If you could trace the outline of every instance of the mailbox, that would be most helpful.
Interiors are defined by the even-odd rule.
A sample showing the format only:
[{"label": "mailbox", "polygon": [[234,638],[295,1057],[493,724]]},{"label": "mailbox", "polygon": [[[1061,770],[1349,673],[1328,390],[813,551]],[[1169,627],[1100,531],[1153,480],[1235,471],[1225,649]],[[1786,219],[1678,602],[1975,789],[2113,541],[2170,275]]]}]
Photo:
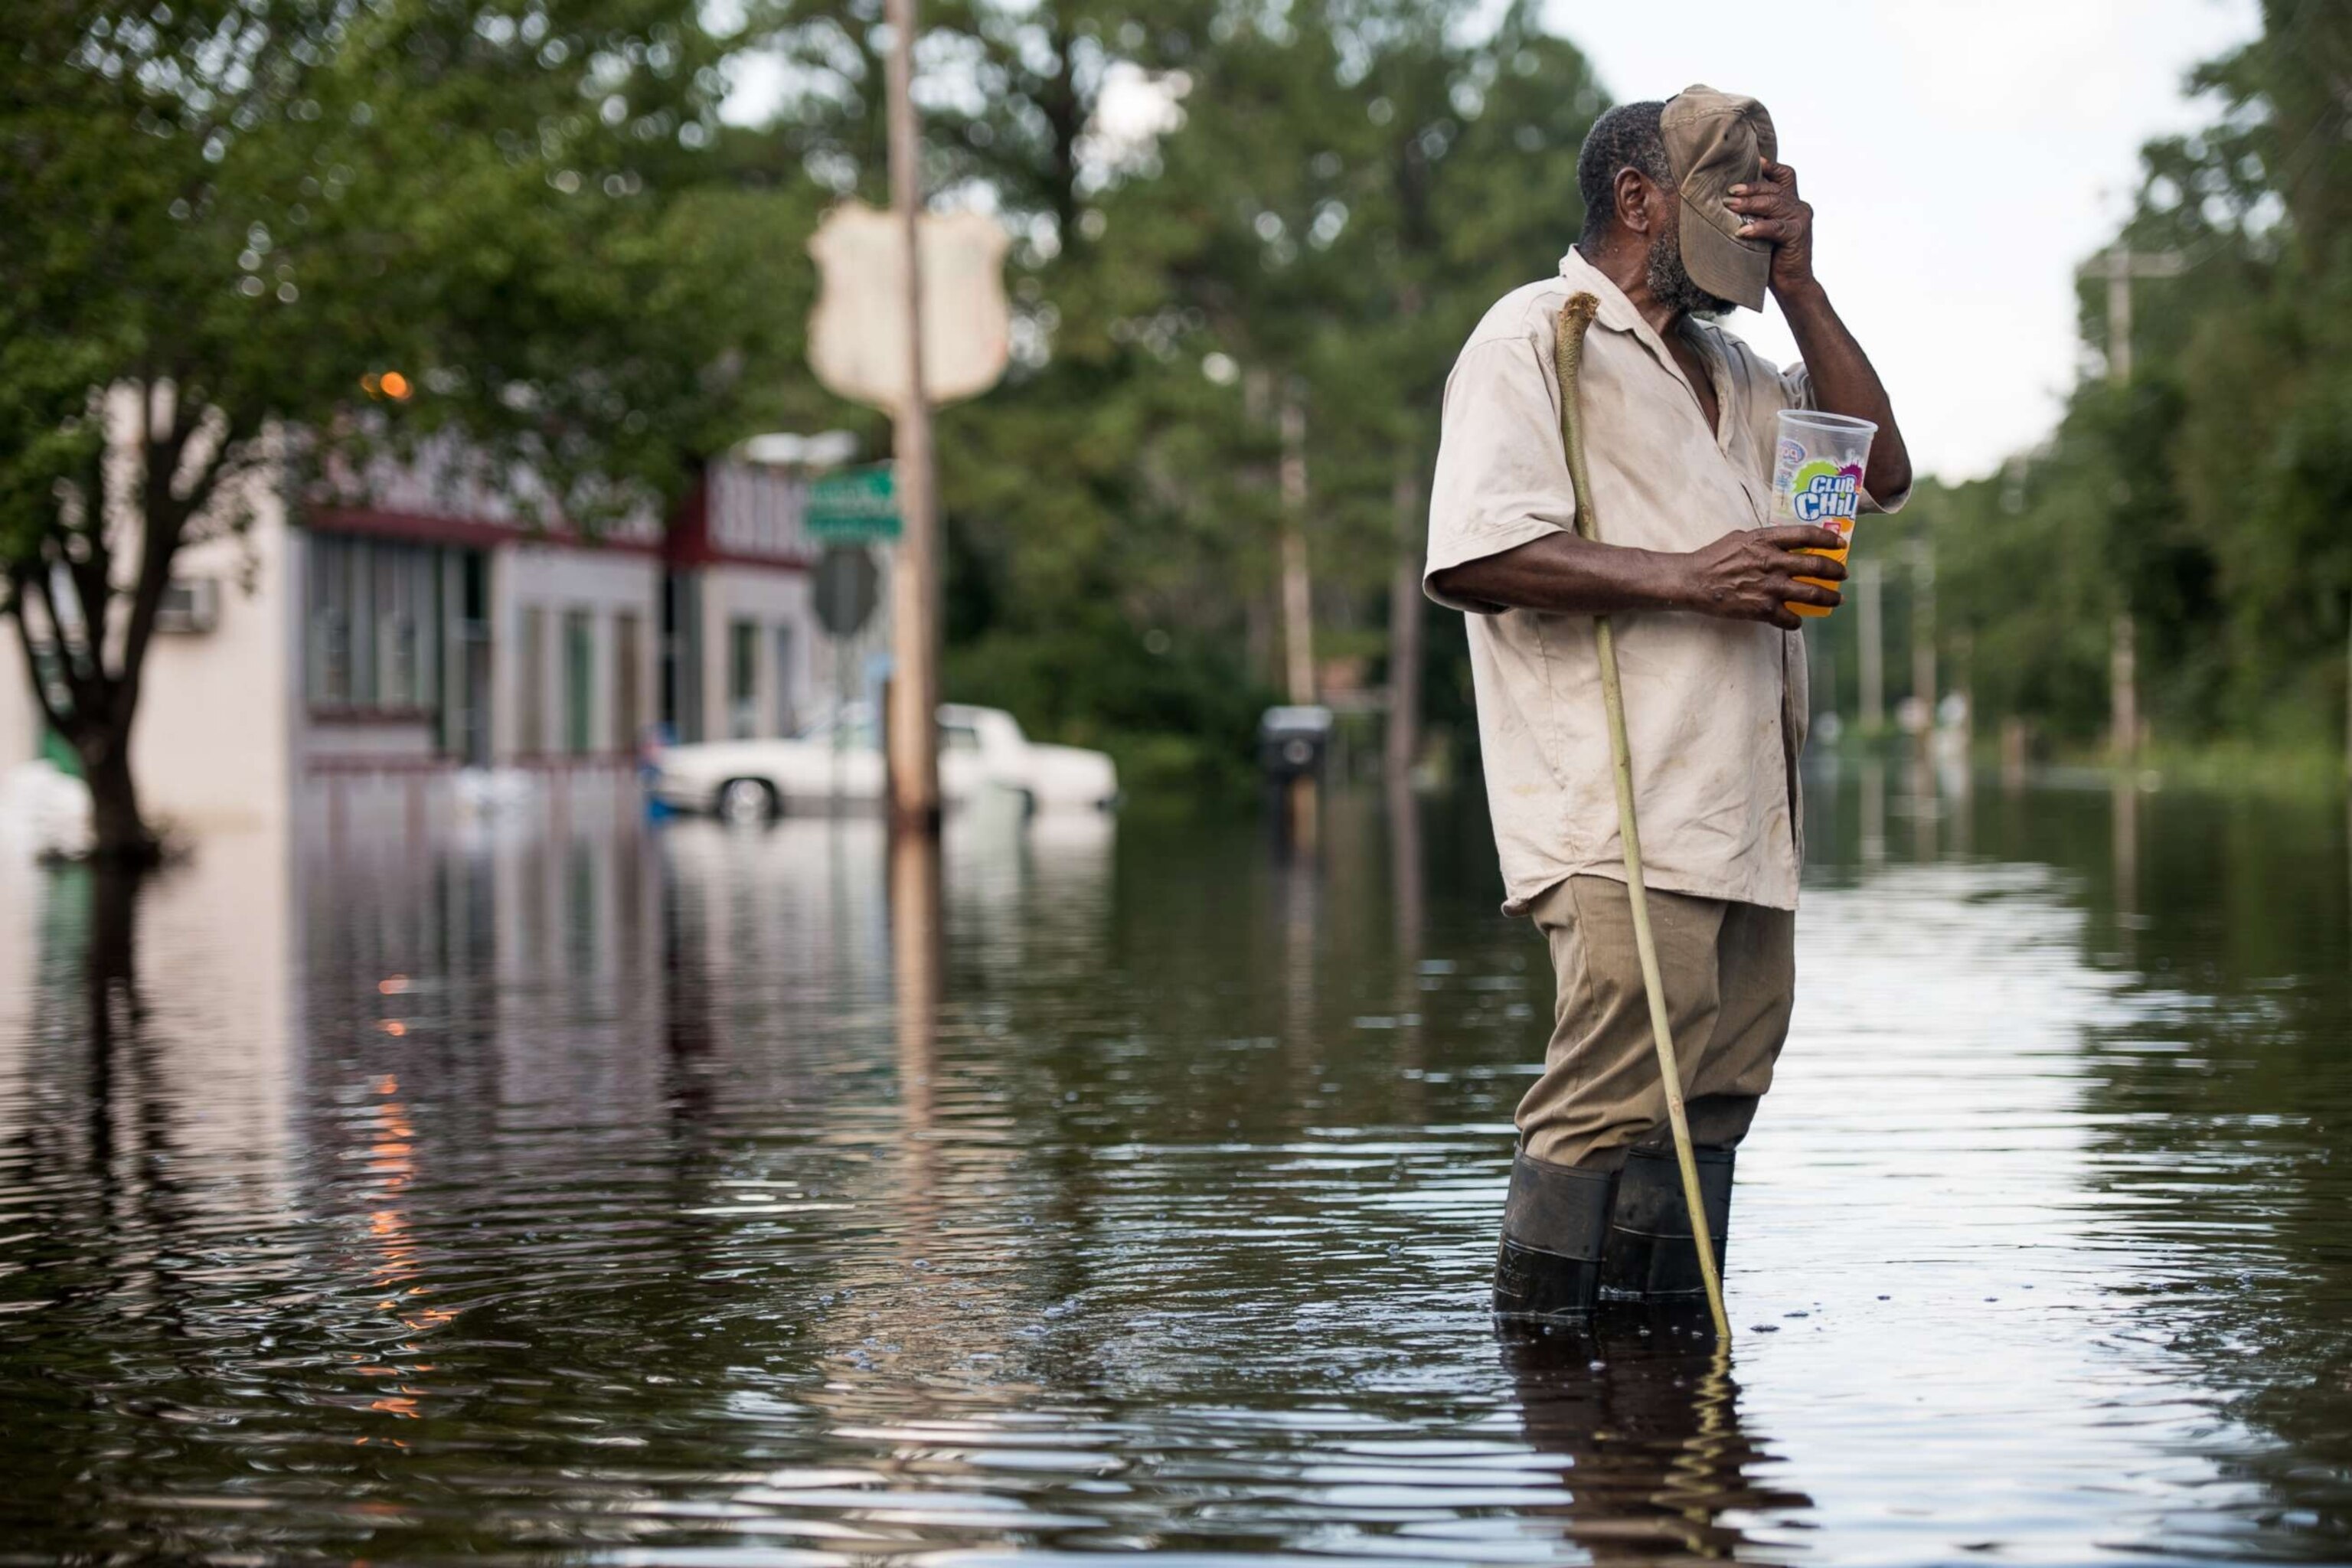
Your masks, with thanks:
[{"label": "mailbox", "polygon": [[1270,708],[1261,717],[1258,734],[1258,750],[1261,770],[1269,781],[1282,782],[1319,775],[1328,751],[1333,721],[1331,710],[1319,705],[1296,705]]}]

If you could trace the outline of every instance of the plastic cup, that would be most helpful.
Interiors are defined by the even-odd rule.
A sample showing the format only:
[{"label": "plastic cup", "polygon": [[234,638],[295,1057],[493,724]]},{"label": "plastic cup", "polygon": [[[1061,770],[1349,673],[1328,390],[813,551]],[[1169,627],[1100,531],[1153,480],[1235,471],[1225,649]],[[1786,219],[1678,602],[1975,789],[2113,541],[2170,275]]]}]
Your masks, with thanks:
[{"label": "plastic cup", "polygon": [[[1778,524],[1801,524],[1829,529],[1850,540],[1859,510],[1863,475],[1876,424],[1861,418],[1808,410],[1782,410],[1778,413],[1779,437],[1773,483],[1773,521]],[[1832,613],[1828,607],[1790,602],[1787,608],[1801,616],[1823,616]],[[1802,552],[1845,562],[1851,544],[1832,551],[1809,549]],[[1824,579],[1801,577],[1796,580],[1831,588],[1838,585]]]}]

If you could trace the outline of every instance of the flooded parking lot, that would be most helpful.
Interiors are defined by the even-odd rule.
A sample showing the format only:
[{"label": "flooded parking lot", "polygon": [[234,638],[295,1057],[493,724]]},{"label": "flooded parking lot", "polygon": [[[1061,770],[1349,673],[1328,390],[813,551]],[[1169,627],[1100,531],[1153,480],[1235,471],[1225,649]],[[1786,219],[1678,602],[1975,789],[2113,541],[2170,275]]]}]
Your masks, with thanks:
[{"label": "flooded parking lot", "polygon": [[1540,1056],[1551,997],[1540,942],[1500,914],[1491,845],[1474,802],[1394,821],[1376,796],[1332,802],[1318,854],[1284,858],[1255,822],[971,821],[950,832],[935,971],[893,942],[885,846],[872,823],[641,826],[613,803],[460,828],[390,815],[283,842],[220,838],[141,895],[131,927],[83,873],[6,872],[0,906],[0,1561],[366,1559],[676,1563],[986,1563],[1118,1553],[1441,1563],[1703,1557],[1819,1563],[2352,1558],[2352,875],[2343,805],[1929,780],[1898,764],[1815,780],[1794,1037],[1741,1169],[1727,1280],[1738,1340],[1727,1373],[1672,1323],[1610,1319],[1595,1335],[1502,1342],[1483,1310],[1518,1095]]}]

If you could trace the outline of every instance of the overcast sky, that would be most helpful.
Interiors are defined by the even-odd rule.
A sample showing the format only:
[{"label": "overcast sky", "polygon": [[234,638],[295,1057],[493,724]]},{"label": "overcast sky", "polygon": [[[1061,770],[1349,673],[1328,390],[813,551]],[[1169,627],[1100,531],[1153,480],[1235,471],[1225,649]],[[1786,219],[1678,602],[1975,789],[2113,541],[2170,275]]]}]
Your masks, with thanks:
[{"label": "overcast sky", "polygon": [[[2137,149],[2151,137],[2203,124],[2211,111],[2181,95],[2186,70],[2257,33],[2257,0],[1678,0],[1671,5],[1616,0],[1550,0],[1549,25],[1584,48],[1612,99],[1664,98],[1695,80],[1762,98],[1773,113],[1782,152],[1817,210],[1817,269],[1887,382],[1916,464],[1948,479],[1981,475],[2048,433],[2078,366],[2073,268],[2113,234],[2137,186]],[[769,62],[740,60],[729,117],[754,121],[772,109],[782,84]],[[1728,325],[1777,360],[1798,357],[1785,326],[1770,304],[1762,317],[1737,311]]]},{"label": "overcast sky", "polygon": [[[2137,148],[2151,137],[2203,124],[2210,110],[2181,97],[2184,72],[2259,30],[2254,0],[1679,0],[1672,6],[1627,5],[1621,0],[1551,0],[1549,24],[1585,50],[1612,99],[1664,98],[1694,81],[1759,97],[1772,111],[1782,153],[1816,210],[1816,269],[1886,381],[1916,462],[1947,479],[1978,476],[2048,432],[2078,363],[2073,268],[2113,234],[2137,185]],[[1769,305],[1765,318],[1736,311],[1730,328],[1778,360],[1796,357],[1784,325]]]}]

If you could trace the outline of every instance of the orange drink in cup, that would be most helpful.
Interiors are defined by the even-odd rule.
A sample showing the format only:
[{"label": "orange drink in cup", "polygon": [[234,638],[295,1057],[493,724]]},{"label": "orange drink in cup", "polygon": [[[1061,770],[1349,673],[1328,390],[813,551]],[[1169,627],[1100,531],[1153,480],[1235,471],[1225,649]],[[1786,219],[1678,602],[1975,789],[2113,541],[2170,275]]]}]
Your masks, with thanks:
[{"label": "orange drink in cup", "polygon": [[[1850,540],[1859,510],[1863,474],[1876,425],[1865,419],[1807,410],[1784,410],[1778,413],[1779,437],[1773,481],[1773,523],[1801,524],[1829,529]],[[1824,616],[1831,613],[1827,607],[1790,602],[1789,609],[1801,616]],[[1834,550],[1802,551],[1844,562],[1850,547]],[[1800,577],[1798,581],[1832,588],[1838,585],[1822,579]]]}]

